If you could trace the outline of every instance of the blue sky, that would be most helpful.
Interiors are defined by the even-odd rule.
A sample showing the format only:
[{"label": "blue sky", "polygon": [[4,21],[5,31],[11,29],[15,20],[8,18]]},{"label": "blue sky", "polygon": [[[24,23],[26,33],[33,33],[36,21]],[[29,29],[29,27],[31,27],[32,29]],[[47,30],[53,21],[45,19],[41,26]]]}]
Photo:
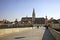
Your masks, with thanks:
[{"label": "blue sky", "polygon": [[53,18],[57,19],[60,18],[60,14],[59,16],[60,12],[60,0],[0,0],[0,20],[5,19],[10,20],[8,21],[13,21],[17,18],[19,20],[23,17],[27,17],[25,16],[31,17],[32,15],[33,8],[35,8],[35,11],[36,17],[45,17],[47,14],[48,18],[54,17]]}]

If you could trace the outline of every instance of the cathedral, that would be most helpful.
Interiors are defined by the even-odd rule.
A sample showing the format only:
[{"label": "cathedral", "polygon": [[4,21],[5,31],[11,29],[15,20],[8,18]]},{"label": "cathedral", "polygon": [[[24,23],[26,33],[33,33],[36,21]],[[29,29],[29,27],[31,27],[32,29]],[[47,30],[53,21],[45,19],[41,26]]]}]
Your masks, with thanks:
[{"label": "cathedral", "polygon": [[33,9],[32,16],[33,17],[22,17],[21,22],[21,24],[45,24],[45,18],[44,17],[36,18],[35,15],[35,9]]}]

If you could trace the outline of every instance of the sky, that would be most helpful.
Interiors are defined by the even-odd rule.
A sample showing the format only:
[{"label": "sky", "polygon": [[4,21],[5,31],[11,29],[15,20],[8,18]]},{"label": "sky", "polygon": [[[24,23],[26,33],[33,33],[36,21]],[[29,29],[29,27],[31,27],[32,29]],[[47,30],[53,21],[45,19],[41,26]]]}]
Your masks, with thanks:
[{"label": "sky", "polygon": [[21,20],[22,17],[27,17],[25,16],[32,17],[33,7],[35,10],[35,16],[38,17],[43,17],[47,16],[49,18],[53,17],[55,19],[59,19],[60,17],[59,13],[60,15],[60,0],[0,0],[0,20],[5,19],[9,20],[10,21],[14,21],[16,19]]}]

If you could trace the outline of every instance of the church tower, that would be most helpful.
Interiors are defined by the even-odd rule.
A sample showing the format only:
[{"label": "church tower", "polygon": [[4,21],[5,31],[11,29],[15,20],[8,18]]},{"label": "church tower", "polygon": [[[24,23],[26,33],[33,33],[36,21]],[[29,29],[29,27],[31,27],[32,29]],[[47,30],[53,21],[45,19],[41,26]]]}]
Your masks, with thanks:
[{"label": "church tower", "polygon": [[48,25],[48,20],[46,15],[45,21],[45,25]]},{"label": "church tower", "polygon": [[36,23],[35,22],[35,9],[33,7],[32,18],[32,24]]}]

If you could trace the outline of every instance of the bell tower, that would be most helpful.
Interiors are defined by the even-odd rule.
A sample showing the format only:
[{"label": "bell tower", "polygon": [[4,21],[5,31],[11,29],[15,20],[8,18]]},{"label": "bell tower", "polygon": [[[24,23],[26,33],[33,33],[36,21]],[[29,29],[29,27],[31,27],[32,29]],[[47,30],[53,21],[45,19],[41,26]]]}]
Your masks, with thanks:
[{"label": "bell tower", "polygon": [[36,23],[35,22],[35,9],[33,7],[32,18],[32,24]]},{"label": "bell tower", "polygon": [[46,15],[45,21],[45,25],[48,25],[48,20]]}]

